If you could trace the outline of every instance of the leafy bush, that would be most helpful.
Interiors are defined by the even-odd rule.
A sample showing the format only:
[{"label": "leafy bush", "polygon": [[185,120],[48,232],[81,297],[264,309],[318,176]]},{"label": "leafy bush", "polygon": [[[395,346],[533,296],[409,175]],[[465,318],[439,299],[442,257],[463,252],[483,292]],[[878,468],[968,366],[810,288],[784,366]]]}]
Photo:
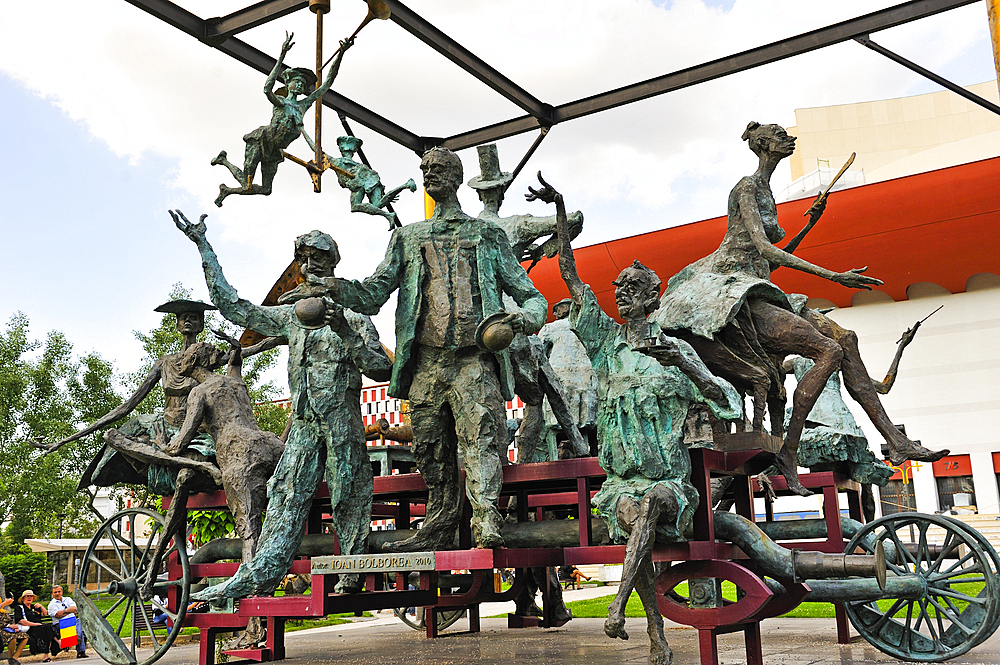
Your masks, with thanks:
[{"label": "leafy bush", "polygon": [[224,510],[193,510],[188,513],[188,520],[192,528],[196,547],[200,547],[213,539],[226,537],[235,530],[235,522],[231,514]]},{"label": "leafy bush", "polygon": [[50,566],[44,554],[31,552],[33,553],[17,554],[0,557],[0,572],[4,576],[7,590],[16,598],[26,589],[32,589],[38,594],[46,584],[47,576]]}]

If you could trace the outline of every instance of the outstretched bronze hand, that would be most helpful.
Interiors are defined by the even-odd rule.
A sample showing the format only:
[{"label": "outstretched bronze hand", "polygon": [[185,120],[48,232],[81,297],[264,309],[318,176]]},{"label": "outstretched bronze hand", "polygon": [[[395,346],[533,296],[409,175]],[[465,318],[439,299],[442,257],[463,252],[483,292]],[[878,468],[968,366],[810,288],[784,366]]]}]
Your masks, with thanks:
[{"label": "outstretched bronze hand", "polygon": [[286,31],[286,38],[282,46],[281,51],[281,57],[283,58],[295,43],[292,40],[294,36],[294,32],[290,33]]},{"label": "outstretched bronze hand", "polygon": [[843,273],[838,273],[834,276],[833,281],[845,286],[852,288],[871,290],[871,286],[879,286],[884,283],[876,278],[865,276],[861,273],[867,272],[867,266],[861,268],[853,269]]},{"label": "outstretched bronze hand", "polygon": [[547,203],[561,203],[563,199],[562,195],[543,179],[541,171],[537,173],[538,180],[544,186],[538,190],[528,187],[529,193],[525,195],[527,201],[540,200]]},{"label": "outstretched bronze hand", "polygon": [[241,347],[240,341],[234,337],[228,334],[224,331],[216,328],[212,328],[212,332],[221,340],[227,342],[233,349]]},{"label": "outstretched bronze hand", "polygon": [[172,210],[168,211],[176,226],[180,230],[195,243],[199,243],[205,241],[206,237],[207,227],[204,221],[208,215],[202,214],[197,224],[191,224],[180,210]]}]

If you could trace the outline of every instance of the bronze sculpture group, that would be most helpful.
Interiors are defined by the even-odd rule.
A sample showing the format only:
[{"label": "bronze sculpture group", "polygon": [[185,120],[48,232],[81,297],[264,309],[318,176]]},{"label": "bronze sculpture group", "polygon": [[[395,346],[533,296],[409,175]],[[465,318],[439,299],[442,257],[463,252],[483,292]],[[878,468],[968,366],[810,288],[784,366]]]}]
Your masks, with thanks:
[{"label": "bronze sculpture group", "polygon": [[[518,394],[540,414],[544,399],[550,405],[568,456],[589,455],[591,437],[608,478],[592,501],[615,541],[628,543],[623,578],[604,629],[609,636],[627,639],[623,607],[634,587],[646,611],[653,663],[671,662],[653,587],[652,544],[686,540],[697,500],[683,431],[690,407],[701,405],[717,423],[742,422],[744,395],[753,398],[752,428],[762,430],[764,409],[770,409],[772,432],[785,442],[774,462],[794,492],[808,494],[797,479],[797,451],[809,416],[830,378],[838,374],[888,443],[892,461],[937,459],[944,455],[912,442],[891,425],[858,352],[856,336],[770,283],[771,270],[786,265],[857,289],[882,284],[859,269],[837,273],[809,263],[774,245],[783,237],[768,181],[776,165],[794,149],[794,139],[776,125],[750,124],[743,136],[759,159],[758,171],[740,181],[729,197],[729,226],[719,250],[673,276],[661,297],[661,278],[637,261],[613,281],[620,324],[601,310],[590,288],[577,275],[571,242],[582,226],[582,214],[567,215],[561,195],[544,180],[526,196],[556,205],[554,218],[498,217],[510,176],[500,171],[495,146],[480,148],[481,175],[469,182],[485,203],[478,219],[463,213],[456,194],[463,180],[462,161],[451,151],[433,147],[421,159],[424,187],[436,204],[431,218],[394,229],[383,262],[362,282],[335,276],[340,251],[332,237],[317,230],[295,239],[295,258],[306,280],[270,308],[242,299],[226,280],[206,234],[205,216],[196,224],[172,210],[173,223],[198,247],[213,305],[231,322],[288,344],[292,418],[286,443],[250,432],[247,400],[231,381],[208,374],[226,358],[193,340],[190,314],[208,305],[175,306],[186,349],[178,358],[162,358],[147,383],[163,379],[171,388],[163,415],[106,436],[110,448],[154,465],[173,458],[174,489],[188,491],[199,470],[234,492],[232,507],[249,543],[237,575],[192,597],[203,601],[271,593],[290,565],[303,534],[309,504],[324,474],[330,490],[334,524],[343,554],[365,553],[371,513],[372,479],[360,410],[361,375],[389,383],[389,395],[409,401],[414,457],[429,491],[425,524],[414,536],[385,546],[392,551],[454,549],[461,515],[459,457],[463,458],[474,542],[480,549],[503,546],[498,503],[507,430],[504,402]],[[592,395],[570,400],[548,358],[549,348],[535,336],[545,321],[548,306],[519,262],[540,252],[557,258],[571,298],[560,306],[579,347],[572,351]],[[386,357],[370,319],[397,290],[395,359]],[[252,172],[260,161],[267,185],[277,163],[249,143],[240,193],[253,193]],[[254,438],[261,450],[231,461],[220,445],[233,446],[232,431]],[[506,329],[509,347],[483,346],[485,325]],[[799,379],[785,424],[784,375],[791,368]],[[342,575],[336,592],[359,591],[357,575]],[[285,114],[301,88],[290,74],[289,102],[275,109]],[[301,113],[279,141],[299,136]],[[783,363],[792,354],[809,360],[794,367]],[[266,519],[260,524],[264,481],[267,485]],[[858,460],[818,455],[819,463]],[[198,449],[198,439],[212,441],[212,451]],[[526,448],[541,450],[538,440],[528,436]],[[226,469],[242,470],[240,486]],[[87,432],[111,423],[110,414]],[[202,421],[211,435],[197,434]]]}]

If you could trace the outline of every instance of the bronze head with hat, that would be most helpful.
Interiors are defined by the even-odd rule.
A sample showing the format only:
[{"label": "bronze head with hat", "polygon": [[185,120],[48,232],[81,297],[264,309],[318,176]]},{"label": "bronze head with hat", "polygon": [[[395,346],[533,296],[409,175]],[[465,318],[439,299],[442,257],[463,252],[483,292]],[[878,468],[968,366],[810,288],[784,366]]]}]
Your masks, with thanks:
[{"label": "bronze head with hat", "polygon": [[513,175],[508,172],[501,172],[500,167],[497,146],[494,142],[493,144],[477,146],[479,158],[481,174],[473,178],[467,183],[469,187],[478,190],[505,189],[513,179]]},{"label": "bronze head with hat", "polygon": [[311,92],[315,89],[318,80],[316,75],[311,69],[300,67],[288,68],[283,71],[280,76],[282,81],[286,87],[290,86],[292,82],[297,80],[302,83],[302,90],[298,91],[297,94],[303,94]]},{"label": "bronze head with hat", "polygon": [[177,330],[186,338],[194,338],[204,330],[205,316],[205,311],[218,309],[214,305],[200,301],[181,299],[174,299],[159,306],[153,310],[162,313],[171,313],[176,315],[176,322]]},{"label": "bronze head with hat", "polygon": [[344,156],[352,155],[362,146],[363,141],[357,137],[348,135],[338,137],[337,142],[338,147]]}]

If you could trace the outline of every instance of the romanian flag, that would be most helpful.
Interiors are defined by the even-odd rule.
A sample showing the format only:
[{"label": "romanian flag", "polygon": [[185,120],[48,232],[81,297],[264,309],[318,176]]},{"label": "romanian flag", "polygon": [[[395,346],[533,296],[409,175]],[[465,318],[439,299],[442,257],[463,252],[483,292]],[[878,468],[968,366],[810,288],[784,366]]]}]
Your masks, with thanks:
[{"label": "romanian flag", "polygon": [[64,649],[78,645],[77,619],[74,615],[68,615],[58,621],[60,648]]}]

